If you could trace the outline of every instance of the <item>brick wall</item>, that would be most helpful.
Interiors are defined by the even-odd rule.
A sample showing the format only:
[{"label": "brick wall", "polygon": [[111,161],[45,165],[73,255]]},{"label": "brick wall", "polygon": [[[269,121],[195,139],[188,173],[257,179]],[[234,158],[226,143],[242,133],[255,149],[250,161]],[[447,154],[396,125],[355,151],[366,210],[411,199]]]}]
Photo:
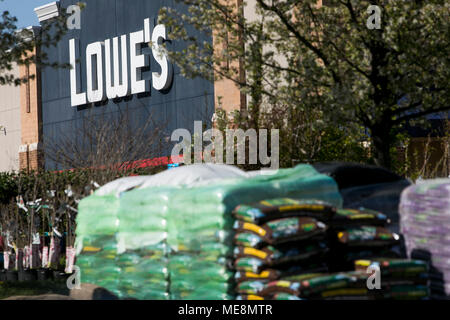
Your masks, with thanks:
[{"label": "brick wall", "polygon": [[[214,85],[215,91],[215,103],[216,107],[221,107],[228,112],[235,110],[247,110],[247,96],[241,93],[237,85],[232,80],[224,79],[223,80],[215,81]],[[246,0],[247,10],[243,13],[246,19],[250,21],[258,18],[257,15],[254,11],[255,10],[256,0]],[[230,64],[239,69],[240,73],[238,76],[243,83],[245,80],[245,72],[243,64],[241,61],[231,61]],[[223,48],[223,42],[218,40],[215,36],[213,31],[213,43],[215,52],[220,52]],[[222,0],[226,3],[231,3],[235,4],[241,8],[244,4],[243,0]],[[319,8],[323,5],[329,5],[328,1],[318,0],[317,5]],[[284,58],[280,56],[280,61]]]},{"label": "brick wall", "polygon": [[[215,103],[216,107],[221,107],[228,112],[235,110],[245,110],[247,106],[246,95],[241,93],[238,86],[232,80],[226,79],[215,81],[214,85],[215,95]],[[242,61],[229,61],[230,65],[235,67],[239,69],[239,75],[237,76],[242,82],[245,78],[245,73]],[[222,39],[219,40],[213,30],[213,43],[214,49],[218,54],[223,50],[223,46],[226,45]],[[243,0],[223,0],[227,3],[235,3],[239,8],[243,6]]]},{"label": "brick wall", "polygon": [[41,97],[41,84],[40,73],[35,63],[28,66],[20,66],[20,76],[28,80],[27,82],[22,84],[20,89],[21,101],[21,128],[22,132],[21,137],[21,147],[19,151],[19,157],[20,169],[25,170],[38,170],[44,166],[42,150],[42,120]]}]

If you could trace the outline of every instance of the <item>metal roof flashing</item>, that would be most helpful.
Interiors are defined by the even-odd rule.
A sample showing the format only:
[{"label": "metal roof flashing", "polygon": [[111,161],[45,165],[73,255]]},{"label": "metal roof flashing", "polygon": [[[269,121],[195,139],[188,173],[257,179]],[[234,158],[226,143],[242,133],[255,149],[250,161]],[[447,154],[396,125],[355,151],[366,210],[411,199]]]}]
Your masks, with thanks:
[{"label": "metal roof flashing", "polygon": [[39,20],[39,22],[42,22],[50,19],[54,17],[58,17],[59,15],[59,1],[56,1],[36,8],[34,10]]}]

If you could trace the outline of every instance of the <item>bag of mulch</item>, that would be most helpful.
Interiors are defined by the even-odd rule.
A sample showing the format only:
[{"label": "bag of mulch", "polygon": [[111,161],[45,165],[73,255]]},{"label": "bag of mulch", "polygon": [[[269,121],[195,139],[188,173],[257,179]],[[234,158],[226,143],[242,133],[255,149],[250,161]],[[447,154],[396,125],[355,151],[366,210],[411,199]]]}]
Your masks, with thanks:
[{"label": "bag of mulch", "polygon": [[338,273],[338,275],[350,278],[346,285],[342,286],[335,285],[335,287],[330,286],[322,290],[311,293],[306,290],[303,294],[308,294],[310,299],[340,300],[345,300],[349,299],[354,300],[373,300],[380,297],[381,292],[374,290],[369,290],[367,286],[367,280],[370,275],[364,272],[356,271],[352,271],[348,272]]},{"label": "bag of mulch", "polygon": [[354,262],[358,260],[368,260],[380,257],[391,258],[401,258],[397,252],[390,248],[380,247],[369,247],[365,248],[357,247],[345,247],[343,248],[331,250],[331,254],[329,255],[332,272],[337,272],[341,271],[350,270],[354,268]]},{"label": "bag of mulch", "polygon": [[300,263],[306,261],[316,260],[324,255],[328,249],[325,243],[321,242],[302,245],[298,244],[280,245],[276,247],[272,246],[268,246],[260,250],[248,247],[235,247],[235,261],[234,265],[236,270],[256,272],[257,273],[266,268],[273,268],[284,264],[295,263]]},{"label": "bag of mulch", "polygon": [[243,257],[235,260],[234,266],[236,270],[241,271],[248,272],[259,273],[268,268],[275,268],[279,269],[283,267],[290,266],[293,270],[298,269],[302,270],[301,267],[306,264],[309,265],[313,261],[318,261],[320,260],[317,256],[316,259],[310,259],[305,262],[301,263],[297,262],[288,262],[290,263],[274,266],[269,266],[265,265],[263,260],[256,258],[247,257]]},{"label": "bag of mulch", "polygon": [[355,261],[355,270],[360,271],[366,271],[369,267],[374,266],[378,266],[381,272],[383,279],[386,277],[393,278],[401,278],[403,279],[408,278],[410,279],[415,278],[422,279],[428,274],[429,268],[429,264],[425,261],[417,260],[393,259],[379,258],[378,259],[364,260],[359,260]]},{"label": "bag of mulch", "polygon": [[429,278],[427,274],[420,274],[420,275],[414,278],[398,278],[382,277],[381,280],[381,287],[386,290],[389,291],[391,287],[404,286],[408,286],[429,285]]},{"label": "bag of mulch", "polygon": [[302,282],[303,288],[301,295],[306,296],[310,299],[341,300],[349,299],[354,300],[370,300],[379,299],[382,295],[383,291],[373,290],[369,290],[367,287],[367,280],[369,275],[363,272],[355,271],[339,273],[329,276],[324,276],[308,280]]},{"label": "bag of mulch", "polygon": [[366,225],[379,226],[384,226],[390,223],[390,221],[387,216],[380,212],[363,208],[358,209],[338,209],[336,213],[333,217],[329,223],[329,226],[333,228],[339,228],[353,226],[362,226]]},{"label": "bag of mulch", "polygon": [[284,280],[294,282],[302,282],[302,281],[317,277],[323,276],[325,274],[321,273],[306,273],[302,274],[286,276],[282,276],[280,279],[280,280]]},{"label": "bag of mulch", "polygon": [[292,295],[284,293],[277,293],[269,297],[264,297],[257,295],[241,295],[237,296],[236,300],[250,301],[253,300],[253,301],[258,300],[302,300],[302,299],[294,295]]},{"label": "bag of mulch", "polygon": [[278,271],[273,269],[266,269],[259,273],[256,273],[244,271],[237,271],[235,274],[235,281],[238,283],[250,281],[268,281],[277,279],[281,276],[281,272]]},{"label": "bag of mulch", "polygon": [[286,293],[280,292],[275,294],[270,297],[270,300],[302,300],[302,299],[295,295],[288,294]]},{"label": "bag of mulch", "polygon": [[417,300],[428,299],[430,295],[430,288],[426,285],[401,285],[399,286],[392,286],[389,291],[385,296],[385,298],[396,300]]},{"label": "bag of mulch", "polygon": [[340,289],[332,290],[322,292],[321,295],[316,299],[333,300],[376,300],[378,296],[374,294],[373,295],[371,291],[366,288],[344,288]]},{"label": "bag of mulch", "polygon": [[271,296],[277,293],[284,293],[292,295],[299,296],[301,293],[301,286],[302,288],[301,282],[294,281],[280,280],[276,280],[278,281],[273,281],[268,283],[260,293],[260,295],[265,296]]},{"label": "bag of mulch", "polygon": [[248,301],[257,300],[265,300],[264,297],[263,297],[256,295],[238,295],[236,298],[236,300]]},{"label": "bag of mulch", "polygon": [[354,277],[344,273],[338,273],[340,274],[324,275],[320,275],[315,277],[311,277],[301,281],[295,281],[281,280],[269,282],[261,293],[264,296],[282,292],[293,295],[304,297],[319,295],[323,292],[335,289],[340,289],[349,287],[350,283],[355,281]]},{"label": "bag of mulch", "polygon": [[276,199],[267,200],[247,205],[241,205],[235,208],[233,212],[234,216],[239,220],[253,223],[259,225],[271,220],[292,217],[310,217],[322,221],[328,221],[332,218],[336,211],[336,208],[326,202],[318,200],[299,200],[287,198],[280,198]]},{"label": "bag of mulch", "polygon": [[338,232],[337,237],[339,243],[346,246],[351,247],[386,247],[396,245],[399,243],[400,237],[397,233],[393,233],[386,229],[381,227],[369,226],[361,226],[363,227],[348,228],[343,231]]},{"label": "bag of mulch", "polygon": [[325,224],[312,218],[304,217],[296,217],[292,218],[287,218],[270,221],[265,224],[260,226],[246,222],[236,221],[234,228],[237,232],[235,236],[235,244],[245,246],[249,246],[258,248],[265,244],[275,245],[283,243],[310,239],[319,236],[324,236],[327,229]]},{"label": "bag of mulch", "polygon": [[240,271],[238,270],[235,274],[235,279],[236,283],[239,283],[247,281],[261,281],[266,282],[280,279],[281,278],[289,277],[304,274],[320,273],[329,271],[326,264],[322,262],[313,262],[308,264],[300,265],[293,265],[281,266],[276,269],[265,269],[258,273],[246,271]]},{"label": "bag of mulch", "polygon": [[236,287],[236,292],[243,295],[259,295],[259,294],[264,288],[267,282],[265,281],[256,280],[254,281],[246,281],[239,283]]},{"label": "bag of mulch", "polygon": [[310,263],[307,263],[303,265],[295,264],[290,264],[286,266],[280,266],[275,269],[265,269],[258,273],[246,271],[240,271],[238,270],[235,274],[235,281],[238,283],[246,281],[271,281],[280,279],[304,274],[321,273],[328,272],[328,266],[323,262],[314,262]]},{"label": "bag of mulch", "polygon": [[236,245],[241,246],[255,248],[261,248],[265,246],[266,244],[263,239],[259,236],[253,233],[247,232],[237,232],[235,235],[234,242]]}]

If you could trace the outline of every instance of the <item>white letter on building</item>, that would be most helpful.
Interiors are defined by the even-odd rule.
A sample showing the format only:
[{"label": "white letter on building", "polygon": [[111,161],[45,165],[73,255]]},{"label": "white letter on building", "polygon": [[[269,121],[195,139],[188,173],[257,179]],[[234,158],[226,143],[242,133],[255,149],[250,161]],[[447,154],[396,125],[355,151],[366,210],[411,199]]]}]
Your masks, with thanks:
[{"label": "white letter on building", "polygon": [[[117,37],[113,38],[113,74],[111,71],[111,40],[109,39],[105,40],[105,65],[106,87],[106,92],[108,99],[113,99],[119,97],[124,97],[129,94],[128,77],[128,73],[127,36],[123,35],[121,38],[121,61],[119,58],[119,38]],[[122,81],[120,81],[120,60],[122,63],[122,73],[121,77]]]},{"label": "white letter on building", "polygon": [[69,43],[70,53],[70,61],[71,67],[70,74],[71,96],[71,103],[72,107],[78,106],[86,104],[86,92],[77,93],[81,90],[80,72],[80,68],[76,61],[79,56],[79,49],[78,40],[70,39]]},{"label": "white letter on building", "polygon": [[132,94],[144,93],[150,91],[149,89],[148,81],[142,79],[142,72],[141,68],[148,65],[146,55],[141,54],[141,44],[144,43],[144,31],[142,30],[130,34],[130,53],[131,75],[131,90]]},{"label": "white letter on building", "polygon": [[[92,103],[102,101],[104,98],[103,75],[102,47],[102,43],[98,42],[94,42],[96,43],[89,44],[86,49],[87,83],[87,93],[88,101]],[[93,71],[92,61],[95,55],[96,59],[96,67]],[[95,77],[95,83],[93,80]]]},{"label": "white letter on building", "polygon": [[152,50],[153,56],[161,68],[161,73],[153,72],[152,77],[153,87],[157,90],[165,90],[169,88],[172,82],[173,76],[173,71],[172,66],[169,62],[164,48],[158,43],[159,39],[166,40],[166,26],[159,24],[154,29],[152,35]]}]

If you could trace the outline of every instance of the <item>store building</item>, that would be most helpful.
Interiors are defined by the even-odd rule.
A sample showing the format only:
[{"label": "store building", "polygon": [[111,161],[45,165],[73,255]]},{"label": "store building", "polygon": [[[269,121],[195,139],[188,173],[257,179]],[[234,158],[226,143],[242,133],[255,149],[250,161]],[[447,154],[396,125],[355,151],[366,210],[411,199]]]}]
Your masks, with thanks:
[{"label": "store building", "polygon": [[[30,171],[43,167],[44,162],[42,151],[42,134],[41,127],[42,113],[40,96],[41,92],[41,86],[40,72],[36,66],[32,64],[27,66],[23,65],[17,65],[8,73],[17,78],[28,80],[19,86],[11,85],[0,86],[0,172],[5,171],[17,171],[22,169]],[[40,27],[28,27],[34,36],[39,33]]]},{"label": "store building", "polygon": [[[58,145],[63,138],[77,140],[84,116],[88,113],[92,116],[108,114],[113,117],[126,109],[134,126],[139,128],[151,116],[156,123],[164,124],[164,131],[169,134],[175,129],[184,128],[193,131],[194,121],[201,120],[205,123],[210,122],[219,98],[227,111],[246,108],[246,100],[232,81],[224,80],[214,83],[201,78],[191,79],[184,78],[177,67],[160,58],[145,44],[152,40],[165,40],[164,26],[156,25],[157,15],[161,6],[169,6],[182,11],[183,7],[174,0],[149,1],[145,0],[85,0],[86,6],[81,12],[81,28],[69,30],[55,47],[41,48],[50,63],[66,64],[74,63],[75,69],[45,67],[40,70],[34,66],[16,68],[16,73],[22,77],[34,75],[33,79],[19,87],[0,87],[0,95],[8,98],[0,101],[0,128],[9,136],[0,138],[0,170],[5,171],[23,169],[34,170],[38,168],[54,169],[58,167],[46,154],[46,144]],[[78,4],[77,0],[62,0],[53,2],[35,9],[41,26],[61,15],[70,6]],[[193,30],[193,36],[212,43],[213,39]],[[40,27],[30,27],[37,36],[42,36]],[[172,147],[168,144],[162,155],[168,155]],[[173,43],[171,49],[176,50],[179,44]],[[242,0],[235,0],[240,5]]]},{"label": "store building", "polygon": [[[164,26],[155,24],[160,7],[169,6],[182,12],[183,8],[176,0],[85,0],[86,6],[81,12],[81,26],[68,31],[55,47],[41,48],[49,61],[61,64],[73,64],[75,69],[46,67],[39,71],[35,66],[16,68],[15,72],[23,77],[34,75],[33,79],[19,87],[0,87],[0,171],[23,169],[33,170],[39,168],[55,169],[59,167],[48,156],[47,144],[56,145],[64,143],[63,139],[77,141],[83,126],[83,118],[88,114],[99,117],[106,114],[114,118],[125,111],[129,113],[133,127],[141,127],[151,116],[155,123],[163,125],[168,138],[173,130],[183,128],[193,131],[194,121],[201,120],[205,123],[209,123],[219,102],[228,111],[246,109],[248,98],[240,92],[231,80],[223,80],[212,83],[204,79],[187,79],[182,76],[178,68],[157,54],[145,44],[153,40],[163,41],[165,37]],[[36,8],[35,12],[42,26],[59,16],[69,7],[77,4],[78,0],[61,0]],[[258,19],[255,10],[256,0],[248,0],[243,13],[248,20]],[[192,35],[215,45],[214,40],[192,29]],[[168,143],[160,155],[168,155],[172,145]],[[169,43],[170,49],[177,50],[181,44]],[[32,27],[36,36],[42,31],[37,27]],[[243,0],[234,0],[239,5],[243,5]],[[327,5],[327,1],[318,1],[320,5]]]},{"label": "store building", "polygon": [[[62,68],[44,68],[41,73],[42,83],[41,89],[42,129],[45,144],[58,144],[60,139],[77,139],[85,115],[89,112],[92,117],[108,114],[114,116],[127,109],[133,128],[143,126],[149,117],[153,117],[154,122],[164,124],[165,132],[169,133],[178,128],[193,128],[194,121],[212,117],[214,110],[214,85],[203,79],[186,79],[164,59],[157,61],[157,54],[144,44],[156,39],[160,41],[164,39],[166,31],[162,25],[155,25],[157,14],[161,6],[169,4],[176,6],[175,1],[121,0],[96,0],[86,2],[86,6],[81,13],[81,27],[67,32],[55,48],[44,49],[50,61],[62,64],[70,62],[77,67],[71,70]],[[58,15],[62,11],[79,1],[73,0],[63,0],[35,9],[41,24]],[[46,157],[46,168],[54,168],[52,161]]]},{"label": "store building", "polygon": [[[0,86],[0,165],[0,172],[18,170],[19,168],[19,148],[21,144],[21,121],[20,113],[21,115],[20,105],[20,88],[13,85],[6,86]],[[11,72],[15,77],[19,77],[19,67],[15,66]]]}]

